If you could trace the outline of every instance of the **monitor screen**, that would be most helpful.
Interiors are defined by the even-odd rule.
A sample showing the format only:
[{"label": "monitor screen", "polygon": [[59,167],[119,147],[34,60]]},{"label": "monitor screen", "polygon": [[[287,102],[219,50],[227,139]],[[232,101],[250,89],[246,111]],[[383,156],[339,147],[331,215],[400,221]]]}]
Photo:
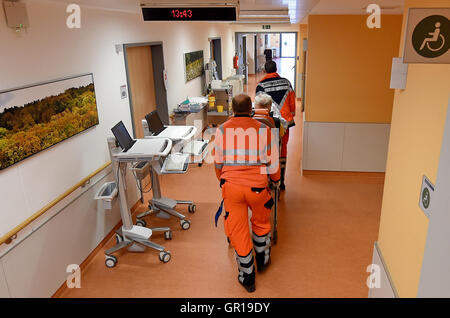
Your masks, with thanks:
[{"label": "monitor screen", "polygon": [[156,110],[150,113],[145,116],[150,132],[156,135],[160,133],[163,130],[164,126]]},{"label": "monitor screen", "polygon": [[111,130],[119,144],[122,149],[127,150],[132,146],[133,142],[133,140],[127,130],[122,121],[119,122],[119,123],[114,126]]}]

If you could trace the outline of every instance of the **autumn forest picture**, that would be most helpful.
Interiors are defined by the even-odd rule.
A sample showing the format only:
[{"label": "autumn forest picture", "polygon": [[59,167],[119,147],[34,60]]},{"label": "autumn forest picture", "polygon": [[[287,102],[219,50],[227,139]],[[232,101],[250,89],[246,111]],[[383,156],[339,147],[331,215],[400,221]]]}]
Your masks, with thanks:
[{"label": "autumn forest picture", "polygon": [[85,130],[99,124],[93,78],[92,74],[48,83],[0,93],[0,171],[28,157],[52,146]]}]

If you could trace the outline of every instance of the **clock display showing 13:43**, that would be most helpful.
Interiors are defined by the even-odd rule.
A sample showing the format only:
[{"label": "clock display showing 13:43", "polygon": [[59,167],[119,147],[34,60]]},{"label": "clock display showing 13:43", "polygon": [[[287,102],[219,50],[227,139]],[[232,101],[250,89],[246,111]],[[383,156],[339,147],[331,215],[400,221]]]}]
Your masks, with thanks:
[{"label": "clock display showing 13:43", "polygon": [[192,18],[193,14],[192,10],[188,9],[182,10],[175,9],[171,11],[173,18]]}]

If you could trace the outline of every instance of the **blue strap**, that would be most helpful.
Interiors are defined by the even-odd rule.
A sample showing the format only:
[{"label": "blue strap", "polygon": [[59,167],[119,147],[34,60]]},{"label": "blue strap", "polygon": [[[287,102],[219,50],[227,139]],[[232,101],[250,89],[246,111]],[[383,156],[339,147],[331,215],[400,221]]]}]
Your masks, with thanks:
[{"label": "blue strap", "polygon": [[215,225],[217,228],[217,223],[219,218],[222,213],[223,209],[223,201],[224,203],[223,199],[215,215]]}]

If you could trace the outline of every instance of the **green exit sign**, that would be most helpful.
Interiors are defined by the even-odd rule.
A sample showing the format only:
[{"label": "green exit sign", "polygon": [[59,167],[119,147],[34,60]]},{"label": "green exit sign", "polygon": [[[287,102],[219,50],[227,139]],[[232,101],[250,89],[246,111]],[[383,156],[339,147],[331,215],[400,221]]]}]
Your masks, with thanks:
[{"label": "green exit sign", "polygon": [[262,25],[262,29],[271,29],[271,25]]}]

